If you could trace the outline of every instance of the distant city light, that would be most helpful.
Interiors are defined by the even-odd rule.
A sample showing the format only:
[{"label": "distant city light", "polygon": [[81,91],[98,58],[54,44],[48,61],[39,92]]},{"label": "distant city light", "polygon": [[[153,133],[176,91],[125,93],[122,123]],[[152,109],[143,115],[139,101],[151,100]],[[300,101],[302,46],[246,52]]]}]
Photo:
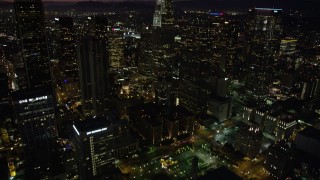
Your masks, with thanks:
[{"label": "distant city light", "polygon": [[212,16],[223,16],[225,14],[221,12],[210,12],[209,15]]}]

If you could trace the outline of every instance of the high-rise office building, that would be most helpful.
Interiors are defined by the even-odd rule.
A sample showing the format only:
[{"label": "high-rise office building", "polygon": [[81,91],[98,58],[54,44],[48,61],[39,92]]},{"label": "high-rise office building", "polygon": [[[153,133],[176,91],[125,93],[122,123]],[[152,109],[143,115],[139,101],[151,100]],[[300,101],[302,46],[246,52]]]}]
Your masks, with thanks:
[{"label": "high-rise office building", "polygon": [[173,0],[157,0],[156,3],[153,21],[153,31],[152,38],[153,40],[151,52],[153,75],[156,81],[156,100],[158,104],[169,106],[174,103],[171,103],[174,98],[174,93],[176,85],[172,78],[174,70],[174,36],[174,21]]},{"label": "high-rise office building", "polygon": [[174,20],[173,15],[173,1],[171,0],[156,0],[156,5],[153,20],[153,26],[156,27],[160,27],[168,25],[172,25]]},{"label": "high-rise office building", "polygon": [[125,40],[123,34],[124,33],[121,27],[112,27],[108,34],[108,46],[110,67],[116,68],[123,67],[124,63],[124,58]]},{"label": "high-rise office building", "polygon": [[[57,134],[55,114],[55,107],[54,98],[52,94],[51,89],[41,88],[32,89],[17,91],[12,93],[12,103],[14,107],[15,115],[15,120],[23,142],[25,146],[25,150],[26,162],[31,173],[27,176],[32,177],[39,179],[53,175],[52,172],[54,164],[50,158],[53,157],[55,146],[55,142],[57,139],[58,134]],[[58,162],[57,158],[55,161]]]},{"label": "high-rise office building", "polygon": [[114,142],[113,127],[111,124],[111,122],[102,116],[95,116],[91,117],[87,117],[84,121],[79,121],[73,125],[74,135],[74,144],[76,149],[76,153],[78,158],[78,169],[81,180],[94,179],[99,179],[112,178],[112,171],[114,167]]},{"label": "high-rise office building", "polygon": [[259,61],[259,63],[263,63],[262,61],[270,58],[274,59],[275,55],[279,52],[280,44],[280,37],[282,33],[281,19],[282,9],[264,8],[255,8],[249,10],[249,16],[247,25],[248,29],[246,37],[248,42],[248,51],[250,55],[254,61]]},{"label": "high-rise office building", "polygon": [[55,18],[55,21],[58,26],[58,32],[59,54],[59,58],[63,68],[63,73],[64,73],[67,80],[77,80],[78,78],[78,69],[76,57],[76,52],[75,37],[73,23],[73,18],[69,17],[58,17],[60,18]]},{"label": "high-rise office building", "polygon": [[280,48],[279,54],[282,55],[291,55],[295,53],[296,51],[297,42],[298,40],[294,38],[287,37],[283,39],[281,39]]},{"label": "high-rise office building", "polygon": [[106,64],[107,60],[106,41],[98,39],[90,36],[83,39],[80,43],[77,48],[77,56],[80,70],[79,75],[81,93],[83,104],[83,109],[85,114],[103,114],[107,111],[108,98],[107,71],[107,66]]},{"label": "high-rise office building", "polygon": [[171,72],[173,60],[174,38],[174,25],[173,8],[173,4],[172,0],[157,0],[154,16],[153,31],[153,50],[152,55],[154,72],[156,76],[161,75],[167,74],[167,73]]},{"label": "high-rise office building", "polygon": [[89,29],[89,34],[98,38],[99,39],[103,39],[107,41],[108,33],[108,20],[106,16],[97,16],[99,15],[92,17],[88,17],[89,21],[89,25],[90,31]]},{"label": "high-rise office building", "polygon": [[270,64],[272,64],[279,52],[280,46],[280,39],[282,32],[281,20],[282,9],[264,8],[255,8],[249,10],[249,16],[248,16],[246,36],[245,47],[247,63],[247,68],[248,74],[246,82],[247,91],[254,96],[260,100],[261,100],[267,95],[268,91],[268,86],[271,82],[275,73],[273,73],[274,69],[271,68]]},{"label": "high-rise office building", "polygon": [[24,81],[19,83],[19,91],[16,91],[11,94],[12,102],[14,108],[15,120],[23,142],[25,145],[24,149],[26,164],[26,176],[30,179],[43,179],[50,178],[62,173],[63,167],[58,159],[59,153],[55,144],[58,135],[56,127],[55,104],[55,99],[53,93],[48,51],[45,29],[44,7],[41,0],[15,0],[14,3],[17,25],[17,33],[20,43],[22,52],[23,66],[24,72],[17,75],[25,77],[20,79]]},{"label": "high-rise office building", "polygon": [[30,87],[30,88],[43,86],[47,85],[51,85],[51,75],[50,71],[48,55],[47,42],[45,34],[45,28],[44,9],[43,4],[41,0],[15,0],[14,5],[17,23],[18,33],[17,32],[20,42],[24,64],[26,80],[21,85],[20,89],[23,88]]},{"label": "high-rise office building", "polygon": [[16,91],[12,93],[12,101],[15,111],[15,119],[18,125],[18,127],[22,132],[21,136],[24,143],[31,148],[38,148],[42,144],[49,144],[48,139],[57,137],[55,118],[54,106],[55,106],[53,97],[50,89],[40,89],[38,90],[32,90]]},{"label": "high-rise office building", "polygon": [[62,92],[66,94],[66,98],[67,97],[74,100],[79,98],[80,95],[79,90],[79,79],[78,72],[79,70],[77,62],[76,53],[76,40],[74,28],[73,23],[73,18],[69,17],[59,17],[54,19],[57,26],[57,51],[59,62],[59,73],[56,73],[55,76],[56,83],[61,87]]}]

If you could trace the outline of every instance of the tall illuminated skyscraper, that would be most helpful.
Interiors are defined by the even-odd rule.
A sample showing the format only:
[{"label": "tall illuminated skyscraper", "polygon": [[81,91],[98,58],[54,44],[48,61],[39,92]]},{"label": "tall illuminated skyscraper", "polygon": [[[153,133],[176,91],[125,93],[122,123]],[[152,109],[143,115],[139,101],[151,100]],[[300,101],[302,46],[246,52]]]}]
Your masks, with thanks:
[{"label": "tall illuminated skyscraper", "polygon": [[58,159],[53,160],[51,159],[57,155],[55,149],[55,143],[58,137],[56,126],[54,98],[50,89],[42,88],[37,88],[35,89],[29,89],[17,91],[12,93],[12,102],[15,113],[15,119],[24,147],[26,162],[26,174],[27,178],[36,179],[41,179],[53,176],[53,166],[59,163]]},{"label": "tall illuminated skyscraper", "polygon": [[58,17],[60,18],[55,18],[55,21],[58,26],[59,56],[64,72],[65,76],[69,82],[69,80],[77,80],[78,78],[78,69],[76,57],[75,46],[75,37],[73,23],[73,18],[69,17]]},{"label": "tall illuminated skyscraper", "polygon": [[159,46],[155,49],[163,48],[170,49],[170,48],[174,43],[174,16],[173,1],[171,0],[157,0],[155,10],[153,22],[154,32],[154,42],[156,46]]},{"label": "tall illuminated skyscraper", "polygon": [[160,27],[168,25],[173,25],[174,21],[173,12],[173,1],[171,0],[157,0],[156,2],[155,13],[154,11],[153,26],[156,27]]},{"label": "tall illuminated skyscraper", "polygon": [[112,179],[112,171],[114,167],[114,140],[113,127],[110,121],[104,117],[100,116],[95,116],[93,117],[88,117],[83,121],[79,121],[73,125],[74,137],[74,144],[76,148],[76,152],[78,161],[78,165],[80,180],[97,179]]},{"label": "tall illuminated skyscraper", "polygon": [[45,34],[45,26],[44,11],[43,4],[41,0],[15,0],[14,3],[15,14],[16,14],[18,37],[20,42],[25,69],[26,82],[22,82],[20,89],[28,87],[30,88],[51,85],[51,76],[49,64],[48,51],[47,42]]},{"label": "tall illuminated skyscraper", "polygon": [[154,14],[153,25],[153,33],[152,60],[152,64],[153,74],[156,78],[156,100],[157,104],[167,106],[171,104],[173,97],[172,97],[174,89],[172,80],[172,76],[174,61],[174,21],[173,0],[157,0]]},{"label": "tall illuminated skyscraper", "polygon": [[55,23],[57,32],[56,35],[57,46],[55,50],[57,51],[59,61],[58,66],[59,73],[54,73],[55,81],[68,98],[72,100],[78,100],[80,96],[79,89],[79,79],[78,72],[79,70],[77,62],[76,53],[76,37],[73,22],[73,17],[59,17],[55,19]]},{"label": "tall illuminated skyscraper", "polygon": [[20,41],[24,66],[24,72],[23,76],[25,81],[20,83],[20,90],[12,93],[11,97],[15,115],[15,121],[18,126],[19,133],[24,144],[24,149],[26,164],[26,179],[47,179],[56,175],[57,166],[62,167],[58,158],[59,156],[56,147],[56,142],[58,135],[56,127],[55,104],[55,99],[52,86],[51,74],[45,28],[44,7],[41,0],[15,0],[14,3],[17,25],[17,34]]},{"label": "tall illuminated skyscraper", "polygon": [[124,56],[125,40],[123,34],[124,33],[122,29],[119,27],[112,27],[108,35],[108,48],[110,67],[116,68],[123,67],[124,63]]},{"label": "tall illuminated skyscraper", "polygon": [[278,72],[273,72],[274,70],[271,65],[274,61],[279,52],[280,46],[280,39],[282,32],[281,19],[282,9],[266,8],[255,8],[249,10],[249,15],[247,23],[246,42],[245,46],[248,72],[246,83],[246,87],[249,94],[253,94],[257,98],[263,101],[264,97],[268,92],[268,86],[273,79],[273,75]]},{"label": "tall illuminated skyscraper", "polygon": [[279,50],[280,46],[280,37],[282,33],[281,20],[282,9],[266,8],[255,8],[249,10],[248,26],[247,37],[248,43],[249,43],[248,47],[248,51],[253,58],[254,61],[258,60],[259,61],[264,61],[268,58],[274,58]]}]

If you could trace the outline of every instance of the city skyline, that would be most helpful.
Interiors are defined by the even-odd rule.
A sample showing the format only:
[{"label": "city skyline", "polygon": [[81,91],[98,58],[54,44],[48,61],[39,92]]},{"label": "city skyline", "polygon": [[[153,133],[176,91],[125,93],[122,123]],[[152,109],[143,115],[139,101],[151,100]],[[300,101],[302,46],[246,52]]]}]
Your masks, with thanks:
[{"label": "city skyline", "polygon": [[21,179],[32,180],[45,179],[86,180],[119,179],[123,180],[136,179],[262,179],[315,179],[320,177],[320,90],[320,13],[317,1],[285,0],[265,0],[254,2],[247,0],[204,0],[176,1],[172,0],[86,1],[69,2],[60,0],[47,1],[37,0],[15,0],[14,3],[0,1],[0,179],[9,180]]}]

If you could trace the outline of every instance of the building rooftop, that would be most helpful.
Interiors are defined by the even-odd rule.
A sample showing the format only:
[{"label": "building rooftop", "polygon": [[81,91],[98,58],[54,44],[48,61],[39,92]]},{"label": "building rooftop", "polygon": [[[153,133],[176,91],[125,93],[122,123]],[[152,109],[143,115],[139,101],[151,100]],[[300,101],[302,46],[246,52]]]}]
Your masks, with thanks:
[{"label": "building rooftop", "polygon": [[116,142],[118,143],[113,144],[116,146],[114,147],[115,149],[119,148],[129,145],[131,145],[137,143],[137,139],[136,139],[131,136],[132,135],[126,134],[122,136],[121,137],[116,139]]},{"label": "building rooftop", "polygon": [[294,147],[292,143],[284,141],[285,140],[280,140],[282,141],[277,142],[268,148],[271,148],[276,151],[279,152],[284,153],[282,154],[290,153],[290,154],[294,153]]},{"label": "building rooftop", "polygon": [[[104,128],[106,128],[111,125],[111,124],[110,120],[103,116],[94,116],[92,117],[87,117],[85,120],[81,121],[77,121],[73,126],[73,127],[76,131],[78,134],[78,135],[85,132],[99,131],[107,130]],[[88,133],[87,134],[88,136]]]}]

